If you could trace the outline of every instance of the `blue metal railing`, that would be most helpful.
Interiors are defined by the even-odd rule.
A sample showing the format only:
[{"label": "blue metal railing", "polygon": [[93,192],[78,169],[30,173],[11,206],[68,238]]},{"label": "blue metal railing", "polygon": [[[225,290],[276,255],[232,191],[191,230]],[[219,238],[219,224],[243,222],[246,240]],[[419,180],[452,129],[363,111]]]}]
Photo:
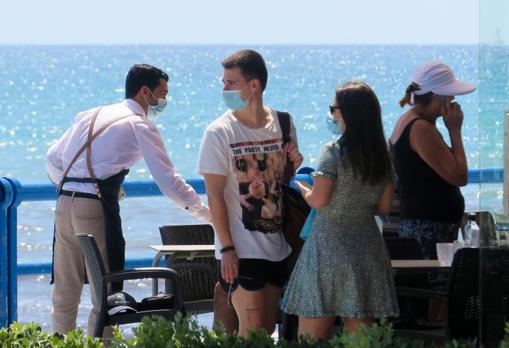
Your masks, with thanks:
[{"label": "blue metal railing", "polygon": [[[42,184],[38,183],[23,185],[16,179],[6,178],[0,178],[0,299],[0,327],[9,325],[17,319],[17,277],[21,274],[38,274],[51,272],[51,263],[23,264],[17,265],[17,209],[21,202],[32,201],[41,201],[56,200],[57,194],[54,186],[48,183]],[[136,180],[123,183],[127,198],[138,197],[161,196],[162,194],[155,182],[151,180]],[[126,268],[151,266],[151,258],[126,259]],[[206,194],[204,179],[188,179],[187,182],[200,194]],[[309,181],[310,177],[306,174],[298,174],[296,179]],[[301,172],[309,173],[310,168],[305,167]]]},{"label": "blue metal railing", "polygon": [[[26,201],[41,201],[56,200],[57,196],[54,185],[48,184],[32,184],[22,185],[17,179],[0,178],[0,314],[0,327],[8,325],[17,319],[17,276],[21,274],[32,274],[47,273],[51,271],[51,263],[27,264],[17,265],[17,209],[20,203]],[[136,180],[124,183],[124,188],[128,197],[139,197],[158,196],[163,195],[153,180]],[[469,184],[488,183],[503,183],[503,168],[488,168],[483,170],[475,169],[469,171]],[[126,268],[150,266],[152,259],[148,258],[126,259]],[[200,194],[206,193],[203,179],[191,179],[186,181]],[[310,180],[308,174],[311,168],[302,168],[296,179],[301,180]]]}]

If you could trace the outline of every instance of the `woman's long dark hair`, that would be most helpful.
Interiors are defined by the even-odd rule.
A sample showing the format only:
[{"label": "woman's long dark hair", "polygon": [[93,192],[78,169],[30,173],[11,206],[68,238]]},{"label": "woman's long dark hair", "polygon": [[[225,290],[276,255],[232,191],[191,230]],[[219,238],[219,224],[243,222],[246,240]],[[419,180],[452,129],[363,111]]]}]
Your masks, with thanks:
[{"label": "woman's long dark hair", "polygon": [[359,81],[349,81],[336,89],[335,98],[335,103],[339,108],[346,126],[343,136],[338,141],[342,155],[353,168],[355,177],[360,175],[362,183],[376,184],[386,180],[391,171],[391,162],[383,129],[381,115],[381,108],[377,97],[374,92],[366,83]]}]

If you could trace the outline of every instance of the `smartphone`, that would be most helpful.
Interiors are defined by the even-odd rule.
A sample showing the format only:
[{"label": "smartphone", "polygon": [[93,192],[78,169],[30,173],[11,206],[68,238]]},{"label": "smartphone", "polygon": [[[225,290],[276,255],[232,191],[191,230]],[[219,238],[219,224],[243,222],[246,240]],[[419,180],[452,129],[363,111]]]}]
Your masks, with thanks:
[{"label": "smartphone", "polygon": [[308,181],[304,180],[296,180],[305,187],[309,189],[312,189],[312,186]]}]

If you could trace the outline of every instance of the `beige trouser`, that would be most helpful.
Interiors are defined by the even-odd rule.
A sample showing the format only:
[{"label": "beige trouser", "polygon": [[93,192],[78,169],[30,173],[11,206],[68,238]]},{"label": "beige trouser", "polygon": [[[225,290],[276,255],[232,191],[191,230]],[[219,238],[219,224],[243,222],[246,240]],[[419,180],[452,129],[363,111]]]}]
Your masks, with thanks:
[{"label": "beige trouser", "polygon": [[[56,229],[55,234],[56,238],[54,248],[54,286],[52,296],[53,307],[52,314],[52,321],[53,331],[63,334],[76,328],[76,321],[81,294],[84,282],[85,264],[76,234],[85,233],[93,235],[95,239],[102,256],[106,271],[109,270],[107,256],[106,239],[104,231],[104,217],[101,202],[95,199],[73,197],[61,195],[58,200],[56,211],[55,223]],[[94,330],[96,321],[100,308],[93,288],[91,285],[91,293],[93,308],[89,316],[87,334],[91,336]],[[111,328],[106,328],[103,337],[111,336]],[[88,279],[92,279],[90,273],[87,271]]]}]

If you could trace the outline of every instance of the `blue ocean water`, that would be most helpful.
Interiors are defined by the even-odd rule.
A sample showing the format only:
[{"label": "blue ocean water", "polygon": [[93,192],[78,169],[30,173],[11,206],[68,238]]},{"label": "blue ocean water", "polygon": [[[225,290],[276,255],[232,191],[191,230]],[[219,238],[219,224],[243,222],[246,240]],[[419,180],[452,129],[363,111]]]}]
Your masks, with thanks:
[{"label": "blue ocean water", "polygon": [[[168,154],[184,178],[197,176],[195,166],[202,133],[207,124],[225,111],[220,92],[221,60],[241,46],[161,46],[0,46],[0,176],[14,177],[24,183],[47,182],[44,165],[46,150],[71,123],[77,112],[97,105],[117,102],[123,100],[125,75],[131,65],[137,63],[148,63],[164,69],[169,75],[169,104],[164,115],[155,120],[167,147]],[[349,79],[362,79],[373,87],[382,105],[385,131],[388,136],[402,111],[398,105],[414,68],[423,61],[439,59],[451,66],[459,78],[478,85],[497,73],[496,58],[490,69],[479,71],[479,46],[254,46],[266,59],[269,71],[269,82],[265,94],[265,103],[276,109],[289,111],[294,116],[300,147],[305,157],[304,165],[315,166],[320,147],[333,138],[324,125],[324,118],[332,99],[335,86]],[[158,226],[163,224],[196,222],[164,198],[132,198],[121,202],[128,257],[152,256],[146,245],[159,242]],[[54,202],[27,202],[20,207],[18,221],[18,258],[21,263],[50,261]],[[504,119],[498,115],[480,118],[479,92],[457,98],[465,114],[463,133],[470,168],[502,166],[503,147],[499,141],[490,142],[480,138],[484,122],[489,126]],[[501,185],[484,185],[487,205],[500,205]],[[480,186],[469,186],[463,191],[472,210],[479,206]],[[142,162],[131,169],[128,179],[150,179],[150,174]],[[494,88],[487,97],[508,105],[508,90]],[[20,299],[20,309],[33,304],[28,295]],[[501,139],[499,128],[494,128],[491,139]],[[447,140],[447,132],[440,121],[440,128]]]}]

